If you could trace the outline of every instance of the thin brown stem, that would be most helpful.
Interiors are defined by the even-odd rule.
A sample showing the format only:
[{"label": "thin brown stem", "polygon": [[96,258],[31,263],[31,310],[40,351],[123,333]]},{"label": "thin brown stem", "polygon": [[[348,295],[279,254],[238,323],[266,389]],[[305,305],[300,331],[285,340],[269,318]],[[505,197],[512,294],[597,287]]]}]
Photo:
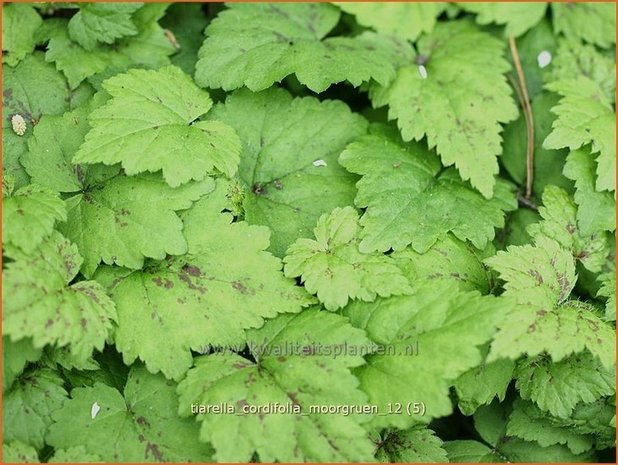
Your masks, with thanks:
[{"label": "thin brown stem", "polygon": [[515,91],[520,105],[523,109],[524,105],[524,101],[523,96],[521,92],[519,84],[516,80],[511,74],[507,74],[507,77],[511,85]]},{"label": "thin brown stem", "polygon": [[514,64],[517,74],[519,82],[518,89],[519,87],[518,95],[524,114],[527,131],[526,169],[527,173],[526,180],[526,187],[525,198],[529,199],[532,194],[533,177],[534,167],[534,124],[533,115],[524,74],[521,65],[514,37],[509,36],[509,44]]}]

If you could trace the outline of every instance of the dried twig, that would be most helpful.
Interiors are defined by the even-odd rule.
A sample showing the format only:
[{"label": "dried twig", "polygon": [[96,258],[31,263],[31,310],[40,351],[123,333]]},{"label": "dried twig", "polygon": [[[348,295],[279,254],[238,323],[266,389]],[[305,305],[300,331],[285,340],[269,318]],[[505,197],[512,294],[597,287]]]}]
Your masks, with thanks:
[{"label": "dried twig", "polygon": [[515,86],[524,114],[527,131],[526,172],[527,170],[526,183],[525,199],[530,199],[532,192],[534,165],[534,125],[533,116],[524,75],[515,41],[513,37],[509,35],[509,44],[515,68],[518,76],[519,84]]}]

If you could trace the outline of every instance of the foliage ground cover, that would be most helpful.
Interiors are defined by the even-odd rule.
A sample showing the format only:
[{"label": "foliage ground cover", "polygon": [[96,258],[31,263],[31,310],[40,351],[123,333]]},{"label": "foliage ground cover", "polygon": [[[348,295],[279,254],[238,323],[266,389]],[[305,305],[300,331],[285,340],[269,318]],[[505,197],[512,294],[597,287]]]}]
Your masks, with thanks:
[{"label": "foliage ground cover", "polygon": [[616,435],[615,264],[616,119],[615,112],[615,5],[610,3],[343,3],[11,3],[2,5],[2,234],[3,462],[613,462]]}]

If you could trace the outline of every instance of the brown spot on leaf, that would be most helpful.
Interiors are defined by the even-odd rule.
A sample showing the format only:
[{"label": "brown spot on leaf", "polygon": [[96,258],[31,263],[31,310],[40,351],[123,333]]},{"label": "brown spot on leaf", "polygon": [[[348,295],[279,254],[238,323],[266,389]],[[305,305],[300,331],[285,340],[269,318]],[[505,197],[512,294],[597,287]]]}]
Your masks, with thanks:
[{"label": "brown spot on leaf", "polygon": [[248,288],[242,283],[239,281],[233,281],[231,284],[233,288],[237,290],[242,294],[248,294],[249,292]]},{"label": "brown spot on leaf", "polygon": [[194,283],[189,274],[183,269],[183,271],[178,275],[179,279],[185,283],[189,289],[196,290],[201,294],[203,294],[207,292],[207,288]]},{"label": "brown spot on leaf", "polygon": [[164,461],[163,456],[159,449],[157,445],[153,443],[148,443],[145,450],[145,459],[149,458],[149,453],[151,453],[155,460],[159,462],[163,462]]},{"label": "brown spot on leaf", "polygon": [[144,427],[149,428],[150,428],[151,425],[150,424],[143,416],[141,416],[136,419],[137,424]]},{"label": "brown spot on leaf", "polygon": [[534,278],[537,282],[539,284],[543,284],[544,282],[543,278],[537,270],[530,269],[529,271],[528,269],[528,274]]},{"label": "brown spot on leaf", "polygon": [[424,54],[418,54],[415,59],[415,64],[419,65],[426,65],[428,61],[428,56]]},{"label": "brown spot on leaf", "polygon": [[184,265],[182,269],[188,274],[193,277],[197,277],[201,276],[201,269],[196,266],[187,264],[185,265]]},{"label": "brown spot on leaf", "polygon": [[305,356],[309,356],[314,355],[315,352],[313,346],[309,345],[311,346],[303,346],[301,352],[302,355]]},{"label": "brown spot on leaf", "polygon": [[260,183],[256,182],[252,187],[252,192],[256,195],[260,196],[265,194],[266,193],[265,189]]},{"label": "brown spot on leaf", "polygon": [[167,278],[163,279],[162,278],[157,276],[157,277],[152,278],[152,281],[159,287],[163,287],[167,289],[171,289],[174,285],[172,281],[168,279]]},{"label": "brown spot on leaf", "polygon": [[249,405],[245,399],[241,399],[236,402],[238,406],[242,409],[244,407]]},{"label": "brown spot on leaf", "polygon": [[294,392],[290,392],[289,394],[288,392],[288,397],[292,400],[293,404],[301,406],[300,405],[300,403],[298,401],[297,394],[299,393]]}]

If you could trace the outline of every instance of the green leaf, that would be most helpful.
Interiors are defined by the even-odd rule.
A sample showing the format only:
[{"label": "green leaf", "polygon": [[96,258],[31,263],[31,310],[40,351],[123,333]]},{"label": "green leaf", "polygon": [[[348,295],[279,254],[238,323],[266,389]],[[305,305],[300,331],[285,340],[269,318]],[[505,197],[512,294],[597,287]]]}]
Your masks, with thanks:
[{"label": "green leaf", "polygon": [[209,346],[223,346],[245,343],[245,328],[260,327],[265,319],[284,312],[296,312],[313,301],[302,288],[296,286],[293,280],[284,278],[280,271],[282,266],[280,260],[263,250],[268,247],[268,231],[265,227],[251,226],[244,222],[233,223],[230,213],[219,213],[225,206],[226,185],[220,182],[216,191],[198,202],[183,217],[188,246],[186,256],[170,257],[163,263],[148,265],[144,270],[124,273],[116,278],[112,294],[118,310],[118,328],[115,335],[116,346],[123,355],[125,363],[129,364],[139,357],[152,372],[161,371],[168,378],[179,379],[192,365],[191,350],[204,352]]},{"label": "green leaf", "polygon": [[53,456],[48,461],[48,463],[89,463],[102,462],[101,458],[97,455],[88,453],[83,446],[77,446],[67,449],[62,449],[56,450]]},{"label": "green leaf", "polygon": [[482,363],[482,355],[478,347],[492,339],[499,316],[503,311],[501,300],[488,296],[482,296],[476,292],[461,292],[453,283],[429,282],[418,286],[411,295],[379,299],[375,303],[352,302],[343,311],[353,325],[366,331],[370,339],[381,346],[380,352],[367,356],[367,365],[357,369],[355,373],[360,381],[362,390],[368,394],[370,403],[378,406],[380,412],[387,414],[389,405],[400,403],[404,409],[408,402],[424,404],[421,412],[411,415],[393,414],[377,416],[371,424],[375,427],[395,426],[399,428],[406,428],[418,422],[428,422],[434,418],[450,414],[452,406],[449,396],[449,385],[464,372]]},{"label": "green leaf", "polygon": [[453,383],[458,397],[458,405],[461,411],[466,415],[472,415],[480,406],[489,405],[496,397],[501,401],[504,401],[507,389],[513,376],[513,371],[515,367],[515,362],[508,359],[499,359],[489,363],[483,363],[465,372]]},{"label": "green leaf", "polygon": [[[361,424],[368,416],[353,411],[349,414],[310,412],[310,406],[364,406],[367,398],[358,388],[358,381],[349,370],[364,363],[361,353],[344,352],[335,357],[333,351],[344,344],[353,348],[365,348],[371,346],[363,332],[350,326],[346,319],[338,315],[311,309],[296,315],[280,315],[249,335],[250,346],[257,364],[231,352],[217,353],[200,357],[178,388],[182,415],[192,414],[192,406],[225,404],[233,408],[237,414],[202,413],[196,418],[202,423],[200,439],[212,443],[216,451],[215,458],[221,462],[248,462],[256,451],[261,462],[308,462],[372,461],[374,447]],[[250,407],[271,406],[276,403],[288,409],[286,413],[267,414],[242,412]]]},{"label": "green leaf", "polygon": [[360,248],[361,252],[400,250],[410,244],[419,253],[425,252],[440,238],[451,232],[459,239],[471,241],[474,246],[483,249],[494,236],[494,228],[504,226],[504,211],[516,209],[516,203],[509,184],[502,180],[497,183],[494,198],[488,201],[461,180],[454,169],[443,170],[438,160],[432,157],[421,144],[413,143],[404,146],[376,135],[367,135],[349,145],[341,155],[339,161],[346,169],[364,177],[357,183],[358,193],[355,200],[357,207],[367,209],[361,219],[362,230]]},{"label": "green leaf", "polygon": [[407,247],[390,255],[397,265],[403,272],[410,282],[442,280],[457,282],[462,290],[477,290],[484,294],[489,293],[489,278],[486,268],[481,264],[481,259],[485,252],[480,252],[471,245],[456,238],[450,233],[441,238],[424,253],[418,253],[411,247]]},{"label": "green leaf", "polygon": [[9,390],[3,394],[3,442],[19,441],[36,449],[43,449],[45,436],[52,421],[52,414],[60,408],[68,395],[63,387],[63,381],[54,371],[46,369],[39,369],[28,373],[19,378]]},{"label": "green leaf", "polygon": [[527,229],[530,225],[540,221],[540,214],[532,209],[524,208],[520,208],[509,215],[507,219],[507,224],[503,231],[494,242],[499,249],[503,249],[511,245],[524,245],[531,242],[531,236],[528,234]]},{"label": "green leaf", "polygon": [[332,84],[347,81],[355,87],[372,79],[385,86],[394,76],[398,50],[390,40],[368,33],[355,37],[325,37],[338,24],[340,13],[336,7],[323,3],[285,4],[231,3],[210,24],[206,30],[206,39],[200,51],[195,76],[197,83],[204,87],[230,90],[245,86],[254,91],[264,90],[289,75],[295,74],[299,81],[315,92],[322,92]]},{"label": "green leaf", "polygon": [[615,363],[615,331],[597,316],[593,307],[586,303],[573,300],[567,300],[575,283],[575,265],[570,251],[562,249],[558,243],[542,236],[536,239],[536,246],[527,245],[508,248],[506,252],[501,251],[484,262],[498,272],[504,281],[505,297],[514,301],[515,305],[509,307],[492,344],[488,360],[492,361],[501,358],[517,358],[522,354],[533,356],[547,352],[556,363],[572,354],[588,351],[607,367]]},{"label": "green leaf", "polygon": [[578,206],[577,219],[580,232],[585,235],[595,234],[601,231],[615,231],[616,227],[615,213],[616,209],[615,197],[609,192],[598,192],[595,188],[595,173],[597,169],[589,149],[580,149],[570,153],[567,158],[564,169],[564,175],[575,182],[576,189],[574,199]]},{"label": "green leaf", "polygon": [[157,69],[170,63],[169,56],[176,50],[157,21],[163,15],[167,5],[163,3],[145,5],[133,15],[133,21],[139,31],[137,35],[121,39],[115,45],[101,45],[91,50],[86,50],[70,39],[67,29],[67,22],[61,20],[52,31],[45,57],[47,61],[54,62],[58,70],[64,73],[72,89],[76,88],[84,79],[102,75],[106,73],[110,75],[135,67]]},{"label": "green leaf", "polygon": [[93,3],[89,3],[79,5],[79,11],[69,20],[68,27],[69,36],[86,50],[92,50],[100,43],[112,44],[118,39],[123,37],[136,35],[138,31],[136,27],[131,19],[131,15],[143,5],[141,3],[97,4]]},{"label": "green leaf", "polygon": [[445,4],[437,2],[427,3],[371,3],[337,2],[336,4],[342,11],[354,15],[356,20],[360,25],[371,28],[382,34],[396,36],[406,40],[415,41],[422,33],[431,33],[437,21],[437,17],[445,10]]},{"label": "green leaf", "polygon": [[381,462],[388,463],[434,463],[438,462],[443,463],[448,462],[446,451],[442,447],[443,444],[441,439],[435,435],[434,431],[424,427],[414,427],[404,431],[390,430],[379,439],[376,455],[376,459]]},{"label": "green leaf", "polygon": [[422,64],[425,73],[417,66],[404,66],[400,68],[394,81],[389,86],[371,86],[370,97],[374,107],[389,106],[388,119],[396,119],[404,141],[419,140],[426,136],[430,148],[435,147],[445,167],[455,164],[463,180],[467,180],[487,198],[492,198],[498,171],[497,155],[501,153],[501,124],[517,118],[517,109],[511,95],[511,90],[503,74],[509,70],[510,66],[503,56],[504,45],[502,41],[481,31],[466,21],[439,23],[432,34],[424,36],[418,43],[418,55],[416,61]]},{"label": "green leaf", "polygon": [[10,173],[5,173],[5,174],[2,178],[2,196],[4,197],[12,195],[13,192],[15,188],[15,176],[14,176]]},{"label": "green leaf", "polygon": [[14,66],[24,59],[26,55],[33,52],[35,47],[35,33],[42,23],[42,19],[33,7],[28,4],[20,4],[12,3],[4,6],[2,17],[2,39],[3,61],[11,66]]},{"label": "green leaf", "polygon": [[616,321],[616,275],[615,271],[601,276],[601,283],[602,283],[597,295],[601,296],[606,298],[606,318],[611,321]]},{"label": "green leaf", "polygon": [[[543,91],[534,98],[531,103],[534,122],[534,154],[532,191],[535,197],[540,198],[547,185],[559,186],[569,192],[573,192],[573,183],[562,175],[562,171],[569,151],[565,149],[555,150],[543,148],[543,141],[552,131],[552,127],[555,117],[549,110],[559,102],[559,97],[551,92]],[[500,160],[502,164],[512,179],[521,187],[521,192],[525,189],[527,173],[527,130],[524,116],[520,115],[518,119],[505,126],[503,138],[504,142],[504,150]]]},{"label": "green leaf", "polygon": [[547,3],[543,2],[492,3],[470,2],[460,3],[459,6],[466,11],[477,14],[476,19],[477,23],[483,25],[494,23],[505,26],[505,35],[510,36],[519,37],[540,22],[545,15],[547,7]]},{"label": "green leaf", "polygon": [[90,110],[89,106],[83,106],[71,112],[68,112],[61,116],[43,116],[34,129],[32,137],[28,141],[28,151],[22,155],[21,161],[26,171],[31,178],[33,183],[37,183],[57,192],[76,192],[84,189],[86,181],[99,177],[103,178],[117,174],[119,167],[83,166],[73,166],[71,160],[81,144],[90,127],[87,120],[87,116]]},{"label": "green leaf", "polygon": [[536,442],[526,441],[516,438],[509,437],[507,441],[500,447],[500,455],[506,457],[508,462],[530,462],[534,461],[546,463],[575,463],[596,462],[598,461],[592,451],[579,454],[573,453],[568,447],[558,444],[546,447],[541,446]]},{"label": "green leaf", "polygon": [[121,355],[116,352],[112,346],[106,346],[102,352],[95,354],[91,361],[92,366],[87,366],[83,368],[66,366],[62,357],[63,351],[57,349],[52,351],[48,349],[46,354],[48,363],[56,364],[56,368],[60,370],[63,376],[72,387],[92,387],[95,383],[99,382],[118,389],[122,390],[126,384],[130,368],[123,364]]},{"label": "green leaf", "polygon": [[3,247],[17,248],[26,253],[31,253],[51,234],[57,221],[66,221],[67,216],[65,203],[55,193],[36,185],[29,185],[18,190],[8,197],[3,197],[2,220],[2,231]]},{"label": "green leaf", "polygon": [[338,165],[337,158],[348,142],[365,133],[367,124],[363,118],[351,112],[346,105],[338,101],[319,101],[311,97],[294,99],[286,92],[278,88],[255,94],[245,90],[238,91],[227,98],[225,105],[217,105],[208,116],[232,126],[240,136],[242,143],[242,151],[238,174],[247,191],[244,202],[245,218],[249,223],[268,226],[273,232],[271,249],[276,256],[283,256],[288,246],[299,237],[310,237],[314,226],[321,215],[330,212],[335,208],[352,204],[356,190],[354,185],[358,178],[348,173]]},{"label": "green leaf", "polygon": [[[2,75],[3,79],[2,88],[3,92],[2,149],[2,160],[3,174],[11,173],[15,178],[17,189],[29,184],[29,179],[20,163],[21,156],[27,149],[27,141],[31,134],[34,121],[38,121],[43,115],[54,115],[61,114],[69,108],[67,103],[70,99],[69,91],[66,85],[66,81],[60,72],[56,71],[52,65],[45,63],[42,53],[37,52],[27,56],[14,68],[3,65]],[[13,116],[18,114],[26,121],[26,132],[23,136],[19,136],[12,130],[11,120]]]},{"label": "green leaf", "polygon": [[14,441],[10,443],[3,442],[2,447],[2,458],[4,463],[38,463],[39,461],[37,451],[31,446],[22,443],[18,441]]},{"label": "green leaf", "polygon": [[473,417],[474,425],[476,431],[482,440],[493,447],[499,446],[506,433],[506,425],[508,416],[512,410],[511,402],[502,402],[500,403],[496,401],[486,406],[480,407],[475,413]]},{"label": "green leaf", "polygon": [[595,186],[598,191],[615,191],[616,151],[616,118],[611,101],[607,100],[601,88],[593,81],[583,76],[578,79],[554,82],[547,85],[548,89],[559,94],[563,97],[558,105],[550,110],[559,117],[554,121],[552,133],[546,138],[543,144],[545,148],[556,149],[567,147],[572,150],[576,150],[587,144],[592,144],[592,153],[598,153],[597,160],[597,178]]},{"label": "green leaf", "polygon": [[496,255],[485,260],[488,265],[499,273],[504,283],[505,294],[520,303],[560,304],[566,301],[575,283],[575,269],[573,259],[568,251],[561,248],[558,243],[541,235],[536,242],[536,246],[529,245],[508,247],[507,251],[498,251]]},{"label": "green leaf", "polygon": [[219,171],[230,177],[236,172],[240,147],[240,141],[231,127],[216,121],[195,121],[210,110],[212,103],[208,93],[198,88],[186,74],[176,67],[170,66],[157,71],[145,70],[132,70],[104,81],[103,87],[112,97],[105,105],[93,111],[88,117],[92,127],[74,158],[73,163],[103,163],[109,165],[120,163],[128,175],[162,170],[163,177],[170,186],[177,187],[191,180],[203,180],[206,175]]},{"label": "green leaf", "polygon": [[344,307],[351,300],[357,299],[369,302],[374,301],[377,296],[386,297],[408,293],[411,289],[409,283],[391,258],[380,253],[363,254],[358,250],[360,226],[358,213],[353,207],[337,208],[330,213],[321,216],[314,230],[315,239],[299,239],[290,246],[284,259],[285,266],[284,270],[287,277],[300,277],[305,287],[311,294],[315,294],[329,311]]},{"label": "green leaf", "polygon": [[85,189],[67,200],[68,214],[67,222],[60,225],[60,230],[73,242],[77,245],[84,260],[81,270],[85,276],[92,276],[100,262],[122,266],[133,269],[140,269],[144,263],[144,258],[164,259],[168,255],[181,255],[187,252],[187,242],[182,232],[183,226],[177,212],[189,208],[196,201],[215,187],[211,177],[197,183],[190,183],[175,189],[170,188],[158,175],[145,174],[131,177],[119,175],[104,182],[98,182],[87,176],[85,180]]},{"label": "green leaf", "polygon": [[589,354],[584,353],[569,357],[559,362],[553,362],[543,357],[537,357],[519,362],[515,376],[517,380],[516,385],[523,399],[529,399],[535,402],[541,410],[547,411],[553,416],[565,418],[569,417],[579,402],[592,403],[603,396],[612,395],[615,391],[615,368],[605,368]]},{"label": "green leaf", "polygon": [[452,463],[475,463],[496,462],[500,462],[504,461],[496,452],[486,445],[475,440],[453,440],[444,443],[444,447],[447,452],[448,461]]},{"label": "green leaf", "polygon": [[[175,391],[176,385],[160,376],[149,374],[144,367],[137,366],[132,369],[123,395],[114,388],[98,382],[92,387],[73,389],[70,399],[53,416],[54,422],[47,436],[47,442],[56,448],[67,449],[82,446],[88,455],[95,455],[105,462],[208,462],[212,459],[210,446],[198,442],[198,425],[193,421],[177,417],[178,401]],[[99,407],[99,413],[93,414],[95,405]]]},{"label": "green leaf", "polygon": [[538,209],[543,221],[530,225],[528,231],[532,237],[545,236],[559,243],[562,248],[571,251],[574,258],[580,261],[589,271],[599,272],[604,266],[609,253],[606,235],[597,233],[589,235],[582,235],[577,224],[577,206],[573,200],[563,189],[551,185],[546,187],[543,193],[543,205]]},{"label": "green leaf", "polygon": [[546,78],[548,82],[575,80],[581,77],[587,77],[592,80],[601,88],[606,99],[613,104],[615,100],[616,74],[616,68],[614,60],[612,58],[601,53],[593,46],[584,44],[576,40],[562,39],[559,43],[558,49],[548,74]]},{"label": "green leaf", "polygon": [[545,447],[551,446],[557,444],[565,444],[575,454],[579,454],[589,450],[593,447],[594,442],[590,436],[581,435],[569,429],[553,425],[543,412],[529,402],[520,401],[515,404],[514,409],[509,418],[507,426],[507,433],[511,436],[517,437],[525,440],[537,442],[540,446]]},{"label": "green leaf", "polygon": [[616,31],[616,13],[614,5],[610,3],[552,3],[552,13],[554,28],[558,33],[562,33],[568,38],[576,38],[604,48],[608,48],[616,42],[615,29]]},{"label": "green leaf", "polygon": [[53,344],[59,347],[69,346],[70,352],[75,359],[84,361],[89,358],[94,350],[101,350],[112,329],[112,322],[116,320],[116,311],[113,303],[98,283],[91,281],[83,281],[68,285],[78,273],[82,260],[78,253],[77,248],[55,230],[31,255],[18,252],[11,254],[15,261],[9,263],[3,271],[3,335],[10,336],[13,341],[26,337],[32,337],[34,348],[40,348],[47,344]]},{"label": "green leaf", "polygon": [[[476,452],[480,461],[527,462],[537,460],[545,462],[579,462],[594,461],[594,456],[591,452],[577,455],[570,451],[568,447],[556,444],[545,448],[535,441],[527,441],[507,435],[507,421],[512,411],[510,404],[501,404],[493,403],[492,405],[479,409],[474,417],[475,427],[482,439],[491,445],[492,456],[482,455],[483,448],[477,444],[471,444],[472,447],[457,447],[456,449],[463,449],[462,459],[467,451],[471,456]],[[449,450],[449,442],[444,445]],[[453,441],[458,443],[463,441]]]},{"label": "green leaf", "polygon": [[2,389],[4,393],[13,383],[17,377],[21,374],[28,363],[36,361],[41,357],[42,350],[33,346],[31,339],[25,338],[14,342],[7,336],[3,336],[2,339]]},{"label": "green leaf", "polygon": [[597,449],[603,449],[614,448],[616,439],[615,410],[615,394],[592,403],[584,404],[579,404],[575,409],[571,417],[567,419],[553,419],[555,424],[562,427],[566,427],[581,434],[591,434],[595,440]]},{"label": "green leaf", "polygon": [[171,31],[177,44],[177,51],[171,58],[171,62],[182,69],[186,74],[193,75],[198,58],[198,53],[203,41],[203,32],[207,23],[207,19],[202,10],[203,4],[185,3],[173,3],[167,11],[166,16],[161,20],[161,25]]}]

